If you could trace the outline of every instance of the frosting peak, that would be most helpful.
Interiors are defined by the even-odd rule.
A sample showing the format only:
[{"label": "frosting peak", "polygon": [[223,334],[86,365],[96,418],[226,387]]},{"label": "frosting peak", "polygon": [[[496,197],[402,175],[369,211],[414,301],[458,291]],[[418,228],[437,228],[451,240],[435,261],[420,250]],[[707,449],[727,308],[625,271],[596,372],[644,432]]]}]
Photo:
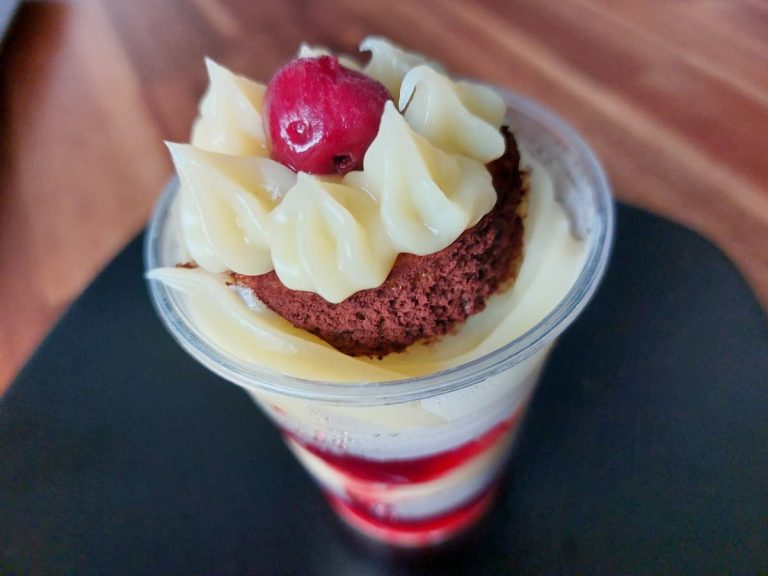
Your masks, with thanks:
[{"label": "frosting peak", "polygon": [[364,39],[360,45],[360,50],[371,53],[371,60],[362,72],[384,85],[392,95],[395,101],[399,101],[402,81],[410,69],[422,65],[427,65],[439,71],[444,71],[440,65],[427,59],[419,54],[406,51],[392,44],[382,37],[371,36]]},{"label": "frosting peak", "polygon": [[266,87],[241,76],[236,75],[207,57],[205,61],[209,77],[209,87],[200,103],[200,114],[193,127],[191,141],[194,146],[215,152],[238,155],[269,156],[267,142],[261,113]]},{"label": "frosting peak", "polygon": [[338,303],[359,290],[378,286],[385,280],[396,257],[396,252],[385,235],[374,199],[363,191],[344,184],[329,182],[305,173],[299,173],[296,184],[272,213],[272,258],[275,270],[282,283],[290,289],[310,291],[320,294],[329,302]]},{"label": "frosting peak", "polygon": [[390,240],[397,251],[423,255],[436,252],[448,246],[466,229],[474,224],[494,206],[496,196],[491,177],[485,166],[475,160],[447,153],[434,146],[423,137],[411,129],[392,103],[387,102],[382,118],[379,133],[366,154],[363,173],[349,174],[346,181],[354,181],[371,192],[380,204],[381,218]]},{"label": "frosting peak", "polygon": [[[302,43],[297,53],[297,58],[314,58],[322,56],[332,56],[333,52],[327,48],[322,46],[312,46],[306,43]],[[338,55],[339,61],[346,68],[357,71],[361,71],[361,67],[358,62],[348,55]]]},{"label": "frosting peak", "polygon": [[404,77],[400,90],[399,107],[410,126],[425,137],[433,144],[448,152],[469,157],[487,163],[503,155],[505,143],[499,129],[503,119],[506,107],[501,97],[489,88],[466,82],[454,82],[428,66],[420,65],[410,70]]},{"label": "frosting peak", "polygon": [[182,183],[181,202],[181,226],[190,254],[200,266],[214,273],[234,270],[244,274],[264,274],[272,269],[269,238],[269,214],[296,181],[296,174],[288,168],[270,159],[254,156],[236,156],[211,152],[189,145],[168,143],[169,148]]}]

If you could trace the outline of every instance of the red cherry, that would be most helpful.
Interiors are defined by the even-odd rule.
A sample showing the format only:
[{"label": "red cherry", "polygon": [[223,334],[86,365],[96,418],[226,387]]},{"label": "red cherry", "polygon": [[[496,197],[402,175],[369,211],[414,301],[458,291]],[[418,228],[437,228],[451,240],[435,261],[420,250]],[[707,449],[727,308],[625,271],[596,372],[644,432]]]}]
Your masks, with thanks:
[{"label": "red cherry", "polygon": [[382,84],[361,73],[342,67],[337,57],[322,56],[317,58],[304,58],[293,60],[278,71],[267,86],[264,104],[268,136],[271,141],[272,158],[296,170],[316,174],[346,173],[362,166],[364,154],[376,135],[385,103],[392,97]]}]

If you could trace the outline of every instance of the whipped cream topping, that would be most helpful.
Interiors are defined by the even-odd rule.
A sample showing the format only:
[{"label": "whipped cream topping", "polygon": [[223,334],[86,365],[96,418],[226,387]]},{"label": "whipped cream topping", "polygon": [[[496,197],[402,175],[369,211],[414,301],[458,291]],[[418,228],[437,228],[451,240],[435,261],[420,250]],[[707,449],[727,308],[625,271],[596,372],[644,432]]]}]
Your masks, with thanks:
[{"label": "whipped cream topping", "polygon": [[447,152],[472,158],[487,163],[502,156],[505,149],[505,142],[498,129],[503,120],[506,108],[504,103],[494,91],[489,88],[468,82],[454,82],[427,66],[421,65],[410,70],[403,79],[400,92],[399,105],[409,125],[433,144]]},{"label": "whipped cream topping", "polygon": [[205,61],[209,79],[209,86],[200,103],[200,114],[193,125],[191,142],[194,146],[210,151],[236,155],[269,157],[269,154],[261,111],[266,89],[264,85],[235,74],[206,57]]},{"label": "whipped cream topping", "polygon": [[380,285],[387,277],[396,257],[397,253],[384,227],[378,204],[370,194],[343,183],[330,182],[299,172],[297,183],[272,214],[272,259],[275,270],[283,284],[291,289],[315,292],[332,302],[339,302],[356,291]]},{"label": "whipped cream topping", "polygon": [[[262,114],[265,87],[235,74],[208,60],[210,87],[203,99],[190,145],[169,145],[182,183],[180,194],[182,233],[188,253],[204,269],[215,274],[228,271],[249,275],[262,274],[274,269],[283,284],[292,289],[313,291],[332,303],[340,302],[359,290],[377,287],[385,280],[399,251],[426,255],[445,248],[493,207],[496,197],[488,171],[483,164],[504,154],[504,141],[499,132],[505,103],[492,90],[466,82],[453,82],[422,57],[400,49],[379,38],[366,38],[360,47],[373,55],[363,72],[384,83],[406,111],[402,115],[391,102],[386,104],[378,133],[365,156],[362,171],[349,173],[343,178],[296,173],[269,159]],[[303,57],[326,53],[325,49],[303,46],[298,54]]]},{"label": "whipped cream topping", "polygon": [[381,219],[390,241],[397,251],[422,255],[434,253],[446,247],[493,208],[496,200],[496,194],[490,174],[483,164],[474,159],[445,152],[410,127],[404,117],[399,114],[392,103],[388,102],[383,113],[379,133],[365,154],[363,172],[347,174],[345,182],[352,183],[370,192],[379,206]]},{"label": "whipped cream topping", "polygon": [[271,212],[297,180],[297,175],[287,167],[268,158],[256,156],[236,156],[207,151],[192,145],[168,143],[182,186],[180,192],[182,233],[191,257],[205,270],[215,273],[231,270],[254,275],[266,273],[273,269],[269,240],[271,232]]},{"label": "whipped cream topping", "polygon": [[[335,54],[328,48],[320,46],[312,46],[305,43],[302,43],[296,55],[297,58],[314,58],[324,56],[331,56]],[[341,65],[349,69],[357,71],[363,71],[360,65],[352,56],[338,54],[337,56]]]},{"label": "whipped cream topping", "polygon": [[363,40],[360,45],[360,51],[371,53],[371,59],[363,71],[367,75],[384,85],[392,95],[396,103],[401,101],[401,86],[407,73],[415,67],[425,65],[445,75],[444,69],[438,64],[417,53],[405,51],[389,42],[384,38],[372,36]]}]

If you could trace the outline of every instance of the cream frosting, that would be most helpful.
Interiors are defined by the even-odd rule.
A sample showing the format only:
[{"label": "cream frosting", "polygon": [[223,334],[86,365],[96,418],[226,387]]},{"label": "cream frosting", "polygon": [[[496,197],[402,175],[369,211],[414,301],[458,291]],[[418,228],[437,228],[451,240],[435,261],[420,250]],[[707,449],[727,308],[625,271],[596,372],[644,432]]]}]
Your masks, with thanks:
[{"label": "cream frosting", "polygon": [[[400,114],[392,102],[387,102],[378,133],[365,155],[362,171],[348,173],[344,179],[297,174],[269,159],[262,116],[265,87],[235,74],[207,59],[211,85],[202,101],[190,145],[169,144],[181,180],[180,219],[187,252],[196,263],[211,273],[230,271],[251,276],[275,270],[282,283],[292,289],[313,291],[330,302],[339,302],[360,290],[377,287],[385,280],[399,251],[425,256],[445,248],[494,207],[496,195],[485,163],[501,155],[505,147],[500,131],[504,105],[500,97],[482,86],[453,81],[436,71],[423,57],[404,51],[379,38],[367,38],[360,46],[373,54],[364,71],[393,85],[403,83],[405,115]],[[300,58],[327,53],[326,49],[301,46]]]},{"label": "cream frosting", "polygon": [[[263,85],[234,74],[208,58],[205,62],[209,77],[209,86],[200,103],[200,113],[193,126],[191,138],[192,145],[199,150],[242,156],[269,157],[261,112],[265,91]],[[239,226],[227,227],[234,220],[225,216],[229,207],[216,192],[217,187],[207,189],[202,184],[211,179],[217,180],[216,169],[205,177],[205,170],[185,170],[187,151],[193,155],[191,148],[176,148],[170,145],[175,164],[183,182],[180,194],[182,236],[185,240],[186,254],[201,266],[213,272],[220,272],[227,268],[227,260],[242,261],[242,250],[232,255],[232,247],[244,243],[247,234],[239,241],[232,236],[240,231]],[[189,181],[202,183],[192,190],[185,184]],[[254,257],[258,265],[264,255],[259,251]],[[185,171],[189,175],[194,172],[195,178],[184,178]],[[198,153],[198,159],[205,156]]]},{"label": "cream frosting", "polygon": [[397,253],[384,228],[378,206],[374,198],[364,191],[342,183],[327,182],[304,173],[299,173],[297,182],[283,201],[272,213],[272,259],[275,271],[283,284],[291,289],[315,292],[331,302],[339,302],[359,290],[379,286],[386,278],[393,265]]},{"label": "cream frosting", "polygon": [[[297,54],[297,58],[314,58],[322,56],[331,56],[335,54],[329,49],[323,46],[312,46],[305,43],[302,43]],[[360,65],[353,57],[346,55],[337,55],[341,64],[345,67],[357,71],[361,71],[362,69]]]},{"label": "cream frosting", "polygon": [[211,152],[191,145],[168,144],[181,182],[181,217],[182,229],[190,255],[202,268],[214,273],[235,270],[244,274],[263,274],[273,269],[270,247],[270,214],[296,182],[297,176],[292,170],[270,159],[256,156],[236,156]]},{"label": "cream frosting", "polygon": [[380,206],[380,216],[389,238],[397,251],[422,255],[434,253],[446,247],[490,210],[495,203],[496,195],[490,174],[484,165],[473,159],[445,152],[412,129],[389,101],[385,106],[378,135],[365,154],[363,173],[350,173],[345,179],[371,192]]},{"label": "cream frosting", "polygon": [[209,87],[200,104],[200,113],[193,126],[191,140],[194,146],[210,151],[230,154],[269,157],[269,152],[261,112],[266,89],[264,85],[235,74],[207,57],[205,61],[209,77]]},{"label": "cream frosting", "polygon": [[505,149],[504,139],[498,129],[502,122],[506,108],[502,99],[490,88],[467,82],[454,82],[427,66],[421,65],[410,70],[403,79],[400,92],[399,105],[409,125],[436,146],[447,152],[472,158],[487,163],[500,157]]},{"label": "cream frosting", "polygon": [[371,59],[364,69],[364,73],[384,85],[392,95],[396,102],[400,102],[400,95],[401,85],[408,71],[417,66],[426,65],[441,73],[445,73],[444,69],[438,64],[417,53],[406,51],[381,37],[371,36],[363,40],[360,45],[360,51],[371,53]]}]

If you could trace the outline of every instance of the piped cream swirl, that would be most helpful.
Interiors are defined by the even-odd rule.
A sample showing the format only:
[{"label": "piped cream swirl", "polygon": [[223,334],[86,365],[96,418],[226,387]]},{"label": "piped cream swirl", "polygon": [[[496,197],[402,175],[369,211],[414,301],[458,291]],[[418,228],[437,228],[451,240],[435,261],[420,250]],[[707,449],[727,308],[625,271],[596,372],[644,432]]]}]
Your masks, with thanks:
[{"label": "piped cream swirl", "polygon": [[[297,53],[297,58],[315,58],[323,56],[332,56],[333,52],[328,48],[321,46],[312,46],[306,43],[302,43]],[[352,70],[361,71],[361,67],[357,61],[355,61],[353,57],[346,55],[337,55],[341,65]]]},{"label": "piped cream swirl", "polygon": [[236,155],[261,156],[265,157],[269,155],[261,111],[266,88],[264,85],[235,74],[206,57],[205,61],[209,77],[209,87],[200,104],[200,114],[193,127],[191,141],[194,146],[210,151]]},{"label": "piped cream swirl", "polygon": [[340,302],[354,292],[380,285],[387,277],[397,254],[382,225],[378,207],[374,199],[363,191],[344,184],[327,182],[304,173],[299,173],[297,182],[284,200],[272,213],[272,258],[275,270],[282,283],[290,289],[316,292],[331,302]]},{"label": "piped cream swirl", "polygon": [[203,268],[214,273],[232,270],[243,274],[256,275],[268,272],[273,268],[271,254],[271,212],[297,181],[296,173],[271,159],[254,156],[236,156],[211,152],[190,145],[168,144],[182,184],[181,193],[181,223],[188,250],[196,262]]},{"label": "piped cream swirl", "polygon": [[420,65],[410,70],[403,79],[400,92],[399,105],[409,125],[436,146],[447,152],[469,157],[486,163],[500,157],[504,153],[505,141],[498,129],[505,115],[505,104],[494,91],[489,88],[468,82],[455,82],[427,66]]},{"label": "piped cream swirl", "polygon": [[401,85],[408,71],[415,67],[423,65],[429,66],[439,72],[444,73],[443,68],[438,64],[417,53],[405,51],[380,37],[372,36],[363,40],[360,45],[360,51],[371,53],[371,59],[364,69],[364,73],[384,85],[391,94],[396,102],[400,101]]},{"label": "piped cream swirl", "polygon": [[379,203],[379,213],[390,242],[397,251],[423,255],[434,253],[448,246],[465,230],[473,225],[494,206],[496,196],[490,174],[483,164],[473,159],[448,153],[438,148],[412,129],[391,103],[387,103],[382,118],[379,133],[367,152],[364,161],[364,172],[348,174],[346,180],[370,191]]}]

